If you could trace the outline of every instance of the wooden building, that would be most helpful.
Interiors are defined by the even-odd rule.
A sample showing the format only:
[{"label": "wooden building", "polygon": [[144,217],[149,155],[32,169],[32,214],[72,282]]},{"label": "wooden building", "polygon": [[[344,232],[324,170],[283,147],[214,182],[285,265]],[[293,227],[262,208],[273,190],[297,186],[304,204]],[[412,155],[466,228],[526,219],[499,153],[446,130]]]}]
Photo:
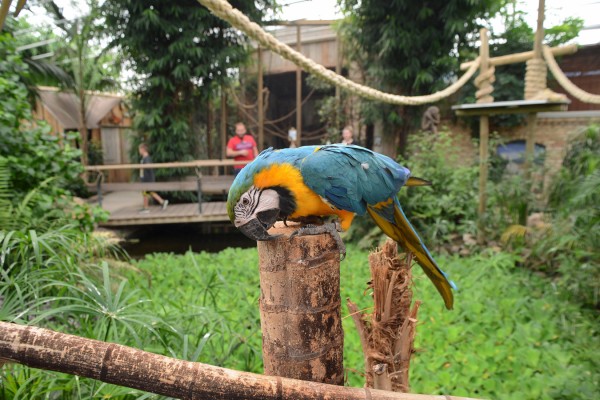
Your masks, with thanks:
[{"label": "wooden building", "polygon": [[[129,158],[131,127],[131,120],[127,114],[127,110],[124,104],[124,97],[117,94],[91,92],[87,94],[88,98],[86,108],[86,121],[89,142],[92,146],[97,145],[102,151],[102,160],[97,160],[106,165],[113,164],[126,164],[131,162]],[[62,91],[53,87],[38,87],[39,98],[33,115],[38,119],[43,120],[49,124],[54,134],[58,134],[73,131],[79,131],[79,100],[73,93]],[[106,181],[119,182],[129,181],[131,171],[111,171],[106,177]]]}]

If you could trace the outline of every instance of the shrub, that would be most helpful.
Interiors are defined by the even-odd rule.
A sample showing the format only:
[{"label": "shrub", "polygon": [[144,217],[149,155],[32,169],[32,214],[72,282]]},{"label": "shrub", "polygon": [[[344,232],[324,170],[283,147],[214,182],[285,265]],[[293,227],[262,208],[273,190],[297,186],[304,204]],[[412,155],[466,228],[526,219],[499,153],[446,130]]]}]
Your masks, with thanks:
[{"label": "shrub", "polygon": [[27,68],[16,52],[11,37],[6,34],[0,36],[0,157],[3,161],[4,168],[8,169],[9,178],[3,183],[12,193],[10,201],[15,208],[27,203],[23,211],[28,213],[28,228],[45,227],[47,222],[66,215],[77,219],[84,230],[91,230],[96,221],[107,216],[103,213],[94,211],[91,206],[73,204],[72,193],[84,187],[81,177],[83,170],[79,160],[80,151],[69,144],[76,136],[51,135],[49,127],[40,121],[34,121],[27,98],[26,86],[20,81],[20,76],[28,73]]},{"label": "shrub", "polygon": [[399,194],[400,201],[411,222],[421,234],[426,243],[434,243],[438,246],[450,243],[454,234],[473,233],[476,216],[478,194],[477,189],[477,168],[472,165],[463,165],[460,160],[459,155],[448,132],[441,132],[436,135],[421,133],[411,142],[409,154],[413,154],[409,158],[401,162],[410,169],[412,175],[431,181],[433,185],[424,187],[411,187],[401,190]]},{"label": "shrub", "polygon": [[588,306],[595,307],[600,306],[600,251],[598,247],[600,237],[600,126],[590,126],[571,140],[561,169],[555,177],[551,186],[546,214],[550,216],[548,227],[534,235],[531,253],[527,259],[528,266],[542,270],[551,275],[556,275],[564,293]]}]

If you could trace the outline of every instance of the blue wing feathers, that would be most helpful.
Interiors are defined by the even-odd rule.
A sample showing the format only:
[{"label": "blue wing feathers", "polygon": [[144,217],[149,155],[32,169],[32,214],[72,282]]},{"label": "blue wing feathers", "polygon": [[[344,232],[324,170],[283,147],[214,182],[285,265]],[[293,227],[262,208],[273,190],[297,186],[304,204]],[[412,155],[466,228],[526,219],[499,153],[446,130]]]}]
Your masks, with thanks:
[{"label": "blue wing feathers", "polygon": [[314,191],[335,206],[361,215],[365,215],[367,205],[373,205],[391,198],[396,195],[401,186],[405,183],[410,174],[407,169],[399,165],[388,157],[357,146],[327,145],[319,148],[313,147],[311,151],[300,163],[300,167],[305,183]]}]

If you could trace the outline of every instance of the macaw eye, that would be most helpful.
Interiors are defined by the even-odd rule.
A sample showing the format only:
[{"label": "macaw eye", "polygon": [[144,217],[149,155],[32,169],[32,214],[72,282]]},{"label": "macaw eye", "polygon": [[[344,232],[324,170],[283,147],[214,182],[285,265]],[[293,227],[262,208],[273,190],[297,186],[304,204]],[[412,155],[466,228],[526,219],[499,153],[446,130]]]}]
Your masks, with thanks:
[{"label": "macaw eye", "polygon": [[242,205],[248,206],[247,205],[249,204],[249,200],[247,198],[243,198],[242,201]]}]

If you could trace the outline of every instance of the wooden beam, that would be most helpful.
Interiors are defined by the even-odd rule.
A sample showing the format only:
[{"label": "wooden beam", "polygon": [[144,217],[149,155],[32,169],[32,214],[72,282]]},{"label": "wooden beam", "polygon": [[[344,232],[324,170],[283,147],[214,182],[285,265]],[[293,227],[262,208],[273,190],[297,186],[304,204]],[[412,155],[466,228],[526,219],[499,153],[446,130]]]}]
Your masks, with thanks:
[{"label": "wooden beam", "polygon": [[339,20],[304,20],[286,21],[276,20],[274,21],[269,21],[264,23],[265,26],[328,26],[333,24]]},{"label": "wooden beam", "polygon": [[[302,132],[302,69],[297,65],[296,72],[296,125],[297,137],[296,142],[297,146],[302,146],[301,142]],[[297,41],[296,45],[298,53],[301,53],[301,25],[297,25]]]},{"label": "wooden beam", "polygon": [[[483,243],[484,239],[484,215],[486,210],[487,196],[486,190],[488,174],[488,158],[489,124],[489,115],[480,115],[480,126],[479,133],[480,137],[479,156],[479,195],[477,231],[477,239],[479,243]],[[486,28],[480,30],[480,38],[481,42],[480,51],[480,73],[486,72],[489,67],[489,54],[488,33]],[[478,103],[484,100],[478,99]]]},{"label": "wooden beam", "polygon": [[[495,57],[489,59],[489,65],[495,66],[504,65],[515,63],[524,62],[534,57],[534,51],[526,51],[528,52],[517,53],[503,56]],[[573,44],[569,45],[550,48],[554,56],[561,56],[570,54],[574,54],[577,50],[577,44]],[[474,61],[471,61],[460,64],[460,70],[467,70],[471,66]]]},{"label": "wooden beam", "polygon": [[[122,191],[197,191],[197,181],[191,181],[151,182],[126,182],[104,183],[100,186],[103,192]],[[215,194],[227,193],[233,181],[233,176],[207,176],[201,178],[202,184],[202,193]],[[90,191],[97,191],[97,184],[92,184],[87,186]],[[208,178],[222,178],[220,179],[206,179]]]},{"label": "wooden beam", "polygon": [[86,166],[85,171],[104,171],[126,169],[136,169],[181,168],[209,167],[220,166],[231,166],[239,164],[246,164],[249,162],[247,161],[221,160],[215,159],[208,160],[198,160],[186,162],[153,163],[149,164],[119,164]]},{"label": "wooden beam", "polygon": [[534,55],[534,58],[543,59],[542,50],[542,45],[544,34],[544,28],[543,28],[545,9],[545,0],[539,0],[538,9],[537,26],[534,41],[534,47],[533,51]]},{"label": "wooden beam", "polygon": [[[524,114],[542,112],[547,112],[566,111],[568,103],[555,103],[553,104],[525,105],[510,107],[494,107],[490,106],[489,108],[482,107],[476,108],[453,108],[457,116],[475,116],[488,115]],[[494,103],[487,103],[493,106]]]},{"label": "wooden beam", "polygon": [[220,128],[221,150],[221,158],[224,159],[226,158],[227,132],[227,97],[225,87],[221,85],[221,115]]},{"label": "wooden beam", "polygon": [[264,99],[263,92],[264,88],[263,77],[262,49],[259,44],[257,51],[258,65],[258,91],[257,95],[258,103],[258,149],[260,153],[264,148]]},{"label": "wooden beam", "polygon": [[[342,66],[343,60],[342,55],[341,34],[337,31],[336,38],[336,46],[337,50],[336,65],[335,70],[338,75],[342,75]],[[341,101],[341,88],[337,85],[335,87],[336,110],[336,114],[339,112]],[[336,115],[336,120],[340,121],[341,119],[339,115]]]}]

